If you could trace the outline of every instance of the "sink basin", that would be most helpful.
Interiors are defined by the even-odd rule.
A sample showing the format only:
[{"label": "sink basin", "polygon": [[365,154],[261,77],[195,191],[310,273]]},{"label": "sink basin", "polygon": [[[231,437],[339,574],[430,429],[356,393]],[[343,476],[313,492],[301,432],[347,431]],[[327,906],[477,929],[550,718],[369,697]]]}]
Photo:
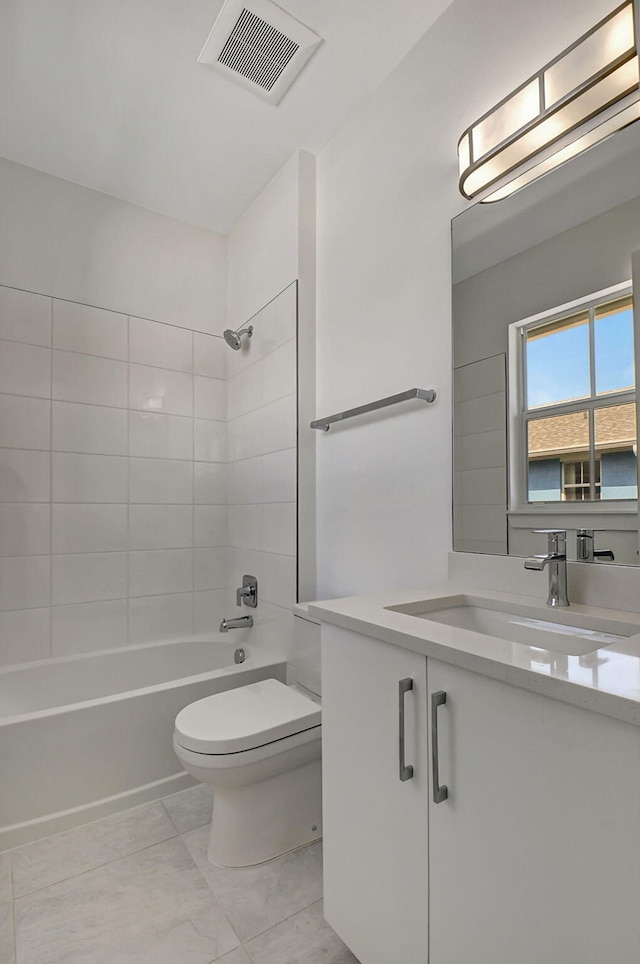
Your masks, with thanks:
[{"label": "sink basin", "polygon": [[639,633],[640,626],[575,612],[570,609],[541,611],[539,607],[514,602],[467,595],[456,595],[389,607],[391,611],[401,612],[421,619],[534,647],[562,655],[583,656],[622,641]]}]

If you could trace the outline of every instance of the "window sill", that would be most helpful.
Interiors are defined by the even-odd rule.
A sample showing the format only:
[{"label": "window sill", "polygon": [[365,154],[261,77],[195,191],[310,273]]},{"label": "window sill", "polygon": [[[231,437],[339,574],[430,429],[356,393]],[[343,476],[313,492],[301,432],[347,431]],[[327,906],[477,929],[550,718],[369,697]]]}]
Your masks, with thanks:
[{"label": "window sill", "polygon": [[634,501],[615,505],[577,505],[568,509],[566,503],[560,505],[544,504],[533,506],[524,506],[509,510],[507,514],[509,523],[514,528],[561,528],[568,529],[587,528],[629,531],[638,529],[638,503]]}]

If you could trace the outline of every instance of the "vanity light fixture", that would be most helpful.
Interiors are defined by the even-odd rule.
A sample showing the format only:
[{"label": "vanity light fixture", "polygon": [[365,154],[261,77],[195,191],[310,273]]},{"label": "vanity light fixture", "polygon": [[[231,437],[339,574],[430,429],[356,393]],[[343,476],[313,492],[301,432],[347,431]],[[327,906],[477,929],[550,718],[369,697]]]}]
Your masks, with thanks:
[{"label": "vanity light fixture", "polygon": [[482,202],[500,200],[607,137],[640,117],[639,69],[635,30],[633,0],[628,0],[481,117],[464,132],[458,143],[461,194],[469,199],[482,195]]}]

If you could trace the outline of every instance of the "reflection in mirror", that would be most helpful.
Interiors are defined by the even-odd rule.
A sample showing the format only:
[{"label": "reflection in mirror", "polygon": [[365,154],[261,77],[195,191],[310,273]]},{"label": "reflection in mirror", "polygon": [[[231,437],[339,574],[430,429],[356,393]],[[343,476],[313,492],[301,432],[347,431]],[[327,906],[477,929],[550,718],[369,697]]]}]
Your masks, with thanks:
[{"label": "reflection in mirror", "polygon": [[[633,288],[640,289],[640,124],[636,124],[500,204],[473,206],[453,221],[454,441],[454,546],[455,550],[527,555],[544,550],[533,528],[567,528],[568,557],[576,559],[579,551],[578,529],[594,530],[594,548],[611,551],[617,564],[638,564],[638,442],[635,377],[638,336],[634,325]],[[603,552],[584,564],[606,565],[611,559]]]}]

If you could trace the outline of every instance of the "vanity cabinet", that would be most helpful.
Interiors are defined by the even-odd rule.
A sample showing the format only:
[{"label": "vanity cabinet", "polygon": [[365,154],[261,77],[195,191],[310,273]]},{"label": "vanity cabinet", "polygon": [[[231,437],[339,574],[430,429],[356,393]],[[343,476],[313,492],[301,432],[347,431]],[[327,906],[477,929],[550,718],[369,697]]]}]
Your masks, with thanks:
[{"label": "vanity cabinet", "polygon": [[[426,964],[428,933],[428,779],[426,657],[323,623],[322,632],[323,751],[324,916],[363,964]],[[404,706],[405,764],[414,768],[409,779],[400,780],[400,681],[409,680],[412,688],[402,694]]]},{"label": "vanity cabinet", "polygon": [[[640,728],[327,624],[323,624],[323,748],[326,918],[363,964],[616,964],[640,963]],[[405,742],[406,762],[414,766],[413,779],[399,780],[399,680],[411,677],[414,686],[406,695]],[[435,803],[431,754],[436,749],[438,762],[441,802]],[[432,738],[433,709],[437,716],[437,742]]]},{"label": "vanity cabinet", "polygon": [[640,728],[428,658],[429,707],[434,693],[446,693],[446,703],[437,709],[439,780],[447,786],[448,796],[442,803],[429,802],[430,964],[629,964],[640,961]]}]

